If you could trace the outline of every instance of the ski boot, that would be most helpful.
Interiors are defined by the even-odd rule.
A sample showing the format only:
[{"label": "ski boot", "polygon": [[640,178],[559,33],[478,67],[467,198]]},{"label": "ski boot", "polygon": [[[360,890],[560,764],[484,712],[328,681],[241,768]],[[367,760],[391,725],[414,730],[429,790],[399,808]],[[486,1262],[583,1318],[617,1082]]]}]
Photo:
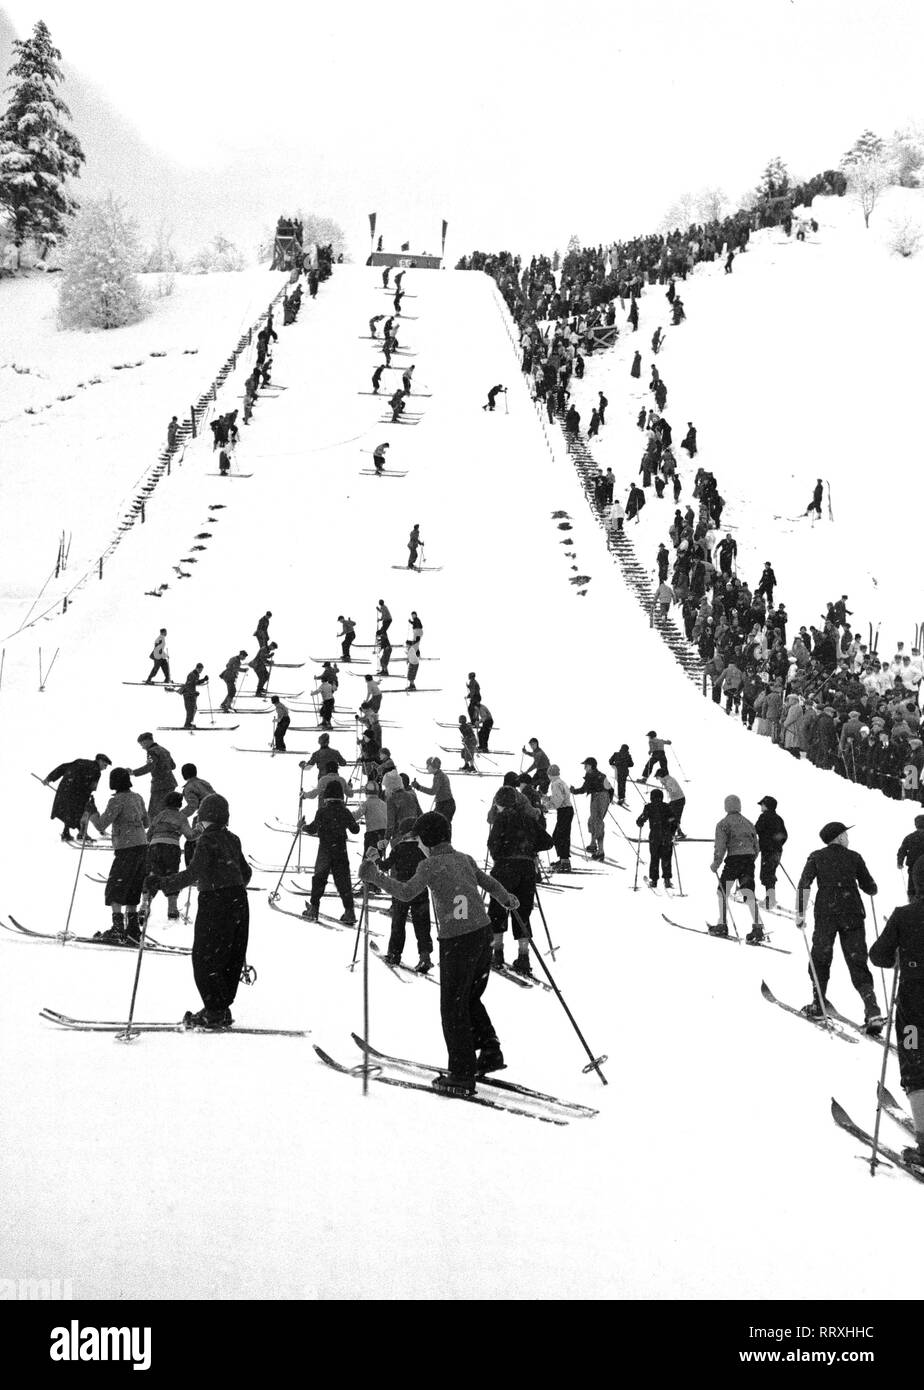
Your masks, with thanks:
[{"label": "ski boot", "polygon": [[864,1013],[864,1021],[865,1031],[874,1036],[879,1034],[887,1021],[885,1016],[880,1012],[878,1004],[874,994],[863,995]]},{"label": "ski boot", "polygon": [[776,894],[774,889],[768,889],[765,896],[765,906],[766,910],[771,911],[775,910],[776,906]]},{"label": "ski boot", "polygon": [[417,966],[415,968],[415,973],[423,975],[427,974],[433,969],[431,956],[426,953],[421,953]]},{"label": "ski boot", "polygon": [[95,933],[94,939],[108,944],[119,945],[125,944],[125,928],[122,915],[113,913],[112,926],[107,931]]},{"label": "ski boot", "polygon": [[141,942],[142,931],[141,920],[136,912],[131,912],[126,916],[125,927],[125,943],[134,946],[139,946]]},{"label": "ski boot", "polygon": [[385,963],[390,966],[401,966],[401,955],[397,952],[389,951],[385,954],[384,959]]},{"label": "ski boot", "polygon": [[482,1077],[489,1073],[506,1069],[506,1064],[499,1043],[495,1040],[480,1049],[477,1061],[477,1076]]},{"label": "ski boot", "polygon": [[512,964],[510,968],[513,972],[521,976],[532,978],[533,974],[530,961],[529,956],[525,954],[520,954]]},{"label": "ski boot", "polygon": [[707,924],[708,933],[717,937],[728,937],[729,933],[727,924],[721,922],[714,924]]},{"label": "ski boot", "polygon": [[628,804],[623,798],[618,799],[616,804],[620,807],[624,809],[628,809]]},{"label": "ski boot", "polygon": [[917,1168],[924,1168],[924,1147],[920,1144],[903,1148],[901,1156],[906,1163]]},{"label": "ski boot", "polygon": [[62,832],[60,838],[63,841],[69,843],[73,841],[73,837],[71,834],[69,829],[65,827]]},{"label": "ski boot", "polygon": [[466,1098],[475,1095],[475,1078],[459,1076],[453,1073],[441,1073],[434,1077],[431,1083],[432,1088],[440,1094],[455,1098]]},{"label": "ski boot", "polygon": [[555,872],[566,873],[570,873],[572,870],[570,859],[562,859],[554,866]]},{"label": "ski boot", "polygon": [[752,928],[745,938],[747,944],[754,945],[760,945],[765,939],[765,935],[762,924],[756,923]]},{"label": "ski boot", "polygon": [[504,951],[502,946],[494,946],[492,950],[492,956],[491,965],[493,969],[502,970],[506,968],[504,956]]},{"label": "ski boot", "polygon": [[800,1012],[809,1019],[820,1020],[825,1017],[824,1011],[820,1002],[816,998],[802,1008]]},{"label": "ski boot", "polygon": [[310,903],[305,906],[301,915],[310,922],[318,922],[319,912],[319,908]]},{"label": "ski boot", "polygon": [[229,1008],[215,1009],[203,1008],[197,1012],[188,1011],[184,1014],[183,1023],[186,1028],[193,1029],[206,1029],[216,1031],[230,1028],[233,1022]]},{"label": "ski boot", "polygon": [[351,908],[342,914],[339,920],[343,924],[351,926],[356,925],[357,920],[355,913]]}]

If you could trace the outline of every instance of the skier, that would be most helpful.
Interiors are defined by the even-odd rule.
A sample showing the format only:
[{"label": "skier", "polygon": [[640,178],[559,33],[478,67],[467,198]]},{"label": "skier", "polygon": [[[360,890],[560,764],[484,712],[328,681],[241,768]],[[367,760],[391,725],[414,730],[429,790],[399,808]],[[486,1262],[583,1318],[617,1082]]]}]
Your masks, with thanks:
[{"label": "skier", "polygon": [[778,802],[773,796],[766,796],[757,803],[762,809],[755,825],[761,855],[760,874],[760,881],[765,891],[765,908],[772,911],[776,906],[776,872],[780,864],[782,851],[788,838],[788,834],[784,821],[777,813]]},{"label": "skier", "polygon": [[386,462],[385,453],[390,447],[389,442],[384,442],[377,445],[373,451],[373,463],[376,473],[381,474],[384,470]]},{"label": "skier", "polygon": [[311,695],[319,700],[318,717],[319,728],[328,730],[332,728],[332,719],[335,703],[335,692],[332,683],[322,676]]},{"label": "skier", "polygon": [[550,760],[548,756],[541,747],[537,738],[533,737],[528,740],[528,745],[522,748],[522,753],[532,758],[531,762],[525,770],[525,775],[540,794],[548,792]]},{"label": "skier", "polygon": [[253,634],[257,642],[258,646],[263,646],[269,643],[269,622],[272,617],[272,611],[267,611],[264,615],[259,618],[255,631]]},{"label": "skier", "polygon": [[381,706],[382,698],[382,691],[376,680],[370,675],[364,675],[365,685],[365,696],[359,707],[360,712],[369,711],[377,714]]},{"label": "skier", "polygon": [[484,703],[480,703],[476,706],[478,750],[483,753],[489,752],[489,738],[494,725],[493,715],[488,707]]},{"label": "skier", "polygon": [[355,638],[355,624],[352,618],[338,615],[337,620],[341,625],[341,630],[337,635],[337,639],[341,641],[341,659],[345,662],[351,662],[350,649]]},{"label": "skier", "polygon": [[384,599],[379,598],[376,606],[377,622],[377,629],[376,634],[377,638],[384,638],[393,620],[392,615]]},{"label": "skier", "polygon": [[746,938],[748,944],[759,944],[765,938],[755,895],[755,862],[759,847],[755,826],[741,814],[741,801],[737,795],[729,794],[724,801],[725,816],[716,824],[713,861],[710,870],[719,877],[717,892],[719,908],[719,922],[708,926],[709,933],[718,936],[728,936],[727,913],[728,884],[736,883],[745,896],[752,918],[752,927]]},{"label": "skier", "polygon": [[272,696],[270,701],[274,711],[273,738],[273,752],[286,752],[285,735],[291,721],[290,712],[278,696]]},{"label": "skier", "polygon": [[181,774],[185,782],[182,791],[183,801],[181,812],[191,823],[194,838],[186,840],[184,847],[184,858],[187,868],[191,861],[195,840],[201,832],[198,825],[198,811],[205,797],[215,793],[215,789],[210,782],[198,776],[196,764],[188,763],[182,766]]},{"label": "skier", "polygon": [[179,430],[178,418],[175,414],[168,423],[167,434],[168,448],[173,451],[177,446]]},{"label": "skier", "polygon": [[183,698],[185,709],[185,722],[183,727],[187,729],[194,728],[198,697],[198,686],[208,683],[209,678],[201,675],[203,664],[198,662],[195,667],[189,672],[179,691]]},{"label": "skier", "polygon": [[687,451],[691,460],[696,456],[698,447],[697,444],[697,433],[696,429],[692,423],[688,421],[688,430],[682,441],[680,447]]},{"label": "skier", "polygon": [[506,394],[506,387],[502,385],[496,385],[489,390],[487,397],[487,403],[483,406],[483,410],[494,411],[496,398],[501,393]]},{"label": "skier", "polygon": [[431,786],[427,787],[415,779],[411,783],[412,789],[434,797],[433,811],[445,818],[451,824],[456,809],[456,805],[448,776],[441,769],[441,758],[431,757],[426,759],[426,767],[432,778]]},{"label": "skier", "polygon": [[[513,921],[513,935],[518,945],[518,955],[511,968],[520,975],[532,976],[528,946],[531,938],[530,919],[535,900],[536,857],[539,852],[551,848],[554,843],[545,828],[544,821],[519,808],[516,789],[506,786],[499,789],[493,801],[498,811],[488,837],[488,853],[493,861],[492,876],[519,899],[519,911]],[[493,931],[492,966],[503,969],[505,964],[503,939],[507,924],[508,910],[495,900],[489,904],[489,917]]]},{"label": "skier", "polygon": [[433,811],[422,816],[414,826],[419,842],[430,853],[410,880],[404,882],[383,874],[369,858],[360,867],[360,879],[382,888],[395,899],[410,902],[428,887],[432,893],[440,950],[441,1017],[448,1055],[448,1072],[434,1077],[433,1088],[448,1096],[461,1097],[474,1095],[476,1078],[505,1066],[500,1044],[481,999],[490,976],[491,950],[491,927],[479,893],[484,889],[509,910],[518,907],[518,901],[503,886],[479,868],[473,859],[452,849],[450,823]]},{"label": "skier", "polygon": [[83,838],[89,839],[85,829],[85,816],[94,810],[93,794],[104,769],[111,766],[111,761],[106,754],[98,753],[94,760],[77,759],[57,766],[43,779],[44,785],[49,786],[60,779],[60,785],[56,790],[50,816],[51,820],[62,820],[63,828],[60,838],[66,842],[72,839],[71,830],[82,829]]},{"label": "skier", "polygon": [[906,1161],[924,1169],[924,875],[919,865],[913,888],[913,896],[909,904],[895,909],[889,917],[879,938],[869,950],[869,963],[882,968],[900,970],[896,1001],[896,1035],[901,1084],[907,1095],[913,1118],[916,1144],[903,1149],[902,1156]]},{"label": "skier", "polygon": [[[409,911],[420,956],[415,971],[426,975],[432,968],[432,941],[429,896],[425,888],[417,896],[409,901],[393,898],[391,909],[391,927],[385,961],[391,965],[400,965],[406,938],[406,924]],[[426,857],[419,844],[416,829],[416,818],[407,817],[399,822],[387,857],[380,860],[381,869],[388,872],[400,882],[406,882],[413,878]]]},{"label": "skier", "polygon": [[[145,833],[149,820],[142,797],[132,790],[130,775],[126,768],[114,768],[110,771],[109,784],[113,794],[102,813],[91,812],[90,821],[102,836],[111,825],[114,854],[105,889],[105,902],[112,910],[112,925],[107,931],[96,933],[96,939],[112,944],[139,944],[141,929],[137,911],[143,891],[147,853],[147,837]],[[123,907],[128,910],[123,919]]]},{"label": "skier", "polygon": [[476,770],[474,766],[477,746],[475,731],[464,715],[460,715],[458,721],[459,731],[462,743],[461,751],[462,763],[461,771],[472,773]]},{"label": "skier", "polygon": [[405,392],[409,397],[412,393],[412,380],[415,369],[415,365],[411,365],[402,373],[402,384]]},{"label": "skier", "polygon": [[229,658],[224,669],[220,674],[220,678],[225,682],[227,693],[220,706],[221,712],[230,713],[237,693],[237,681],[240,675],[242,667],[247,655],[245,649]]},{"label": "skier", "polygon": [[416,678],[420,662],[420,651],[418,642],[412,638],[405,643],[407,660],[407,690],[416,691]]},{"label": "skier", "polygon": [[324,798],[313,821],[307,826],[303,818],[299,823],[299,829],[307,834],[319,836],[319,843],[309,903],[302,913],[309,921],[318,921],[321,900],[331,873],[344,909],[340,921],[347,925],[355,925],[356,921],[347,848],[347,833],[359,834],[359,825],[345,805],[343,790],[339,782],[332,782],[324,788]]},{"label": "skier", "polygon": [[645,783],[653,770],[656,766],[667,773],[667,757],[664,749],[671,744],[671,740],[659,738],[656,731],[652,730],[647,733],[649,752],[649,756],[643,769],[642,776],[638,779],[641,783]]},{"label": "skier", "polygon": [[379,392],[382,378],[385,368],[385,364],[380,364],[374,371],[371,378],[372,388],[372,393],[376,396]]},{"label": "skier", "polygon": [[376,677],[389,676],[389,665],[393,649],[386,632],[376,632],[376,649],[378,653],[378,667],[376,673]]},{"label": "skier", "polygon": [[684,840],[686,836],[681,827],[681,822],[686,803],[685,793],[676,779],[663,769],[654,772],[666,799],[667,807],[674,824],[675,838]]},{"label": "skier", "polygon": [[602,428],[605,424],[605,413],[609,402],[603,391],[598,391],[598,407],[599,423]]},{"label": "skier", "polygon": [[148,875],[147,886],[152,893],[158,890],[174,897],[182,888],[194,884],[199,892],[192,957],[194,979],[204,1007],[197,1012],[187,1011],[183,1019],[187,1027],[229,1029],[234,1021],[229,1008],[234,1001],[244,967],[249,934],[249,910],[246,888],[253,871],[244,857],[239,838],[228,829],[229,805],[225,798],[214,793],[203,798],[199,811],[200,835],[189,867],[176,875]]},{"label": "skier", "polygon": [[155,640],[150,656],[154,664],[145,684],[153,683],[154,678],[159,670],[163,673],[164,685],[170,682],[169,660],[166,645],[167,628],[161,628],[159,635]]},{"label": "skier", "polygon": [[477,679],[475,672],[469,672],[467,680],[467,704],[469,720],[474,725],[477,721],[477,716],[476,712],[478,704],[481,702],[481,693],[480,684]]},{"label": "skier", "polygon": [[148,807],[148,816],[152,818],[162,808],[166,794],[176,789],[177,783],[173,773],[176,765],[169,752],[154,741],[153,736],[149,731],[139,735],[137,741],[146,754],[146,763],[141,767],[130,772],[135,777],[150,775],[151,783]]},{"label": "skier", "polygon": [[909,900],[916,896],[914,882],[914,867],[917,861],[924,853],[924,815],[919,815],[914,818],[915,830],[903,839],[897,853],[897,865],[899,869],[906,868],[908,877],[907,891]]},{"label": "skier", "polygon": [[330,745],[330,738],[328,733],[323,733],[319,736],[318,747],[307,760],[300,762],[299,766],[303,770],[308,770],[313,767],[317,768],[318,779],[332,772],[337,773],[338,769],[349,765],[341,753]]},{"label": "skier", "polygon": [[388,812],[385,799],[377,782],[371,780],[366,783],[364,799],[356,814],[356,820],[365,826],[363,845],[363,853],[371,847],[382,853],[387,842],[387,830]]},{"label": "skier", "polygon": [[390,267],[386,266],[383,270],[382,277],[382,284],[384,288],[388,288],[389,279],[390,271]]},{"label": "skier", "polygon": [[230,459],[225,449],[222,447],[219,457],[219,472],[222,477],[227,476],[230,470]]},{"label": "skier", "polygon": [[256,655],[248,664],[257,677],[257,685],[255,693],[258,697],[264,695],[270,678],[270,665],[277,646],[276,642],[270,642],[265,645],[261,645]]},{"label": "skier", "polygon": [[874,897],[878,889],[860,854],[849,849],[847,826],[840,822],[829,822],[818,833],[826,848],[809,853],[797,886],[797,925],[803,930],[813,882],[818,881],[811,953],[817,978],[817,990],[813,979],[813,1000],[801,1010],[810,1017],[822,1017],[823,1009],[818,990],[825,1001],[835,938],[839,938],[852,983],[863,1001],[866,1026],[876,1032],[886,1022],[879,1010],[872,977],[868,967],[864,924],[865,912],[859,889]]},{"label": "skier", "polygon": [[[162,875],[176,873],[180,866],[180,839],[182,835],[189,844],[195,840],[197,833],[190,825],[182,809],[184,797],[178,792],[170,792],[164,799],[164,807],[152,818],[148,833],[149,841],[146,860],[146,874]],[[178,920],[180,915],[176,895],[168,896],[168,920]]]},{"label": "skier", "polygon": [[420,538],[419,525],[415,523],[410,533],[407,548],[409,553],[409,557],[406,568],[411,569],[416,567],[419,548],[424,544]]},{"label": "skier", "polygon": [[641,829],[647,823],[649,827],[649,843],[650,859],[648,883],[651,888],[656,888],[659,881],[659,869],[666,888],[672,888],[673,839],[675,823],[670,810],[664,803],[664,793],[657,787],[650,792],[649,800],[635,824]]},{"label": "skier", "polygon": [[628,745],[623,743],[617,752],[612,755],[607,764],[613,768],[617,779],[617,804],[624,808],[628,807],[625,799],[626,785],[630,770],[634,764]]},{"label": "skier", "polygon": [[659,325],[652,336],[651,345],[652,350],[655,355],[659,352],[663,336],[661,327]]},{"label": "skier", "polygon": [[588,848],[588,858],[601,862],[605,857],[603,845],[605,829],[605,817],[609,805],[613,797],[613,789],[605,775],[598,770],[596,758],[591,757],[584,760],[584,780],[580,787],[569,787],[572,795],[585,794],[589,795],[590,801],[588,828],[590,838]]},{"label": "skier", "polygon": [[641,353],[637,350],[635,351],[630,371],[631,378],[639,379],[641,374]]},{"label": "skier", "polygon": [[400,389],[393,394],[388,403],[392,411],[391,423],[396,423],[405,410],[405,392]]},{"label": "skier", "polygon": [[552,842],[556,857],[549,867],[551,872],[571,872],[571,830],[574,814],[573,802],[567,785],[561,776],[559,764],[550,764],[548,769],[549,781],[547,796],[547,809],[554,811],[556,818],[552,836]]},{"label": "skier", "polygon": [[[375,314],[369,321],[369,328],[371,338],[377,338],[376,325],[385,319],[385,314]],[[379,374],[384,369],[380,367],[377,370]],[[377,386],[374,381],[374,389],[377,390]]]},{"label": "skier", "polygon": [[813,512],[820,520],[822,513],[823,485],[822,479],[818,477],[812,496],[812,500],[806,510],[806,514]]},{"label": "skier", "polygon": [[423,632],[423,625],[416,610],[412,610],[410,617],[408,621],[411,629],[411,634],[415,642],[419,644],[422,638]]},{"label": "skier", "polygon": [[588,439],[595,438],[599,432],[600,421],[598,409],[592,409],[587,435]]}]

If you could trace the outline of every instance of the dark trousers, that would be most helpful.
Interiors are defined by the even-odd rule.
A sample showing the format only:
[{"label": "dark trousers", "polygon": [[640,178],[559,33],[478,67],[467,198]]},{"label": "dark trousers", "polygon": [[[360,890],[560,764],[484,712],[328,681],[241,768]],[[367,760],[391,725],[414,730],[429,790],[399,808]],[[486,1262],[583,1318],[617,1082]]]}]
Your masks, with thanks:
[{"label": "dark trousers", "polygon": [[497,1036],[482,999],[490,974],[491,950],[491,928],[479,928],[460,936],[440,940],[441,1021],[448,1054],[448,1069],[454,1076],[474,1080],[476,1068],[476,1051],[497,1043]]},{"label": "dark trousers", "polygon": [[822,995],[826,997],[835,940],[839,937],[844,958],[848,968],[853,986],[862,997],[874,990],[873,979],[867,963],[867,951],[864,924],[855,920],[820,917],[816,913],[811,952]]},{"label": "dark trousers", "polygon": [[[496,861],[491,871],[492,876],[519,899],[518,917],[512,919],[513,936],[517,940],[530,936],[529,923],[535,900],[535,867],[532,859],[502,859]],[[494,933],[504,933],[507,925],[508,911],[492,898],[488,904],[489,917]]]},{"label": "dark trousers", "polygon": [[331,849],[322,844],[318,850],[315,869],[312,879],[311,905],[318,910],[331,873],[345,911],[352,912],[354,907],[351,876],[346,847]]},{"label": "dark trousers", "polygon": [[350,661],[350,650],[356,634],[349,634],[343,638],[341,644],[342,660],[346,661]]},{"label": "dark trousers", "polygon": [[192,960],[195,983],[206,1009],[211,1011],[229,1008],[235,998],[246,957],[249,932],[249,909],[246,890],[243,886],[230,886],[208,891],[199,891]]},{"label": "dark trousers", "polygon": [[896,1010],[896,1033],[901,1081],[902,1088],[907,1092],[924,1089],[924,982],[918,980],[902,979],[899,986]]},{"label": "dark trousers", "polygon": [[391,928],[388,946],[389,954],[402,955],[406,939],[406,923],[409,911],[420,955],[430,955],[433,949],[431,931],[428,893],[424,891],[409,903],[393,900],[391,910]]},{"label": "dark trousers", "polygon": [[441,815],[451,824],[453,818],[456,810],[456,804],[454,799],[443,801],[435,802],[433,810]]},{"label": "dark trousers", "polygon": [[234,700],[237,692],[235,681],[226,677],[223,677],[227,692],[225,699],[222,701],[221,708],[224,712],[230,712]]},{"label": "dark trousers", "polygon": [[276,751],[286,751],[285,746],[285,734],[289,727],[291,721],[289,716],[285,715],[276,724],[274,730],[274,747]]},{"label": "dark trousers", "polygon": [[480,751],[485,752],[489,751],[489,739],[491,731],[493,728],[493,719],[483,720],[478,729],[478,746]]},{"label": "dark trousers", "polygon": [[333,697],[322,701],[319,711],[319,723],[323,725],[330,725],[334,711],[335,701]]},{"label": "dark trousers", "polygon": [[667,761],[665,752],[662,749],[652,752],[644,767],[641,780],[646,781],[649,777],[654,768],[658,768],[667,773]]},{"label": "dark trousers", "polygon": [[159,671],[163,673],[164,681],[169,683],[170,679],[169,663],[163,659],[160,660],[154,659],[151,671],[147,680],[152,681],[155,676]]},{"label": "dark trousers", "polygon": [[761,856],[759,879],[762,885],[768,890],[775,888],[777,871],[781,861],[781,851],[763,851]]},{"label": "dark trousers", "polygon": [[555,825],[552,834],[554,850],[558,860],[570,861],[571,853],[571,829],[575,810],[570,806],[557,808]]},{"label": "dark trousers", "polygon": [[680,830],[682,817],[686,804],[686,797],[681,797],[669,803],[669,811],[674,823],[675,829]]},{"label": "dark trousers", "polygon": [[651,840],[649,844],[650,856],[650,880],[653,884],[657,884],[659,880],[659,870],[665,886],[671,886],[672,880],[672,863],[673,845],[671,840]]},{"label": "dark trousers", "polygon": [[617,799],[624,802],[628,775],[628,770],[621,770],[616,768],[617,788]]},{"label": "dark trousers", "polygon": [[195,719],[197,707],[197,696],[194,694],[184,694],[185,718],[185,723],[187,727],[191,727],[195,723]]},{"label": "dark trousers", "polygon": [[262,663],[258,665],[252,664],[252,668],[257,678],[256,694],[261,696],[265,692],[269,679],[269,669]]}]

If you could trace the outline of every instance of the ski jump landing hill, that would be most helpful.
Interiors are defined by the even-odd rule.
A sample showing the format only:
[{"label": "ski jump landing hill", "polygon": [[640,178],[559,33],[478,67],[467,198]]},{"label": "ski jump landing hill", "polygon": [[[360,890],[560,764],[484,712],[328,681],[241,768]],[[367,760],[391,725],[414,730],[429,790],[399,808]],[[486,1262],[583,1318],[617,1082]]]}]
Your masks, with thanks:
[{"label": "ski jump landing hill", "polygon": [[[79,1017],[124,1017],[135,965],[134,953],[3,940],[0,1105],[8,1121],[0,1174],[7,1195],[6,1268],[73,1277],[75,1297],[508,1298],[883,1295],[909,1287],[915,1242],[868,1260],[917,1195],[900,1173],[871,1182],[827,1112],[832,1091],[865,1123],[872,1112],[881,1053],[875,1042],[846,1045],[761,1002],[760,980],[796,1004],[808,997],[803,945],[790,922],[771,921],[778,955],[676,930],[660,914],[697,928],[715,913],[708,843],[680,847],[683,900],[632,890],[637,793],[631,811],[608,823],[607,849],[622,865],[542,896],[556,953],[555,974],[595,1053],[608,1053],[608,1088],[581,1072],[586,1058],[553,995],[492,977],[486,998],[514,1079],[599,1108],[598,1117],[559,1128],[374,1084],[363,1101],[358,1082],[323,1068],[305,1039],[162,1035],[119,1048],[108,1036],[64,1034],[37,1018],[42,1005]],[[741,794],[746,814],[771,790],[788,820],[793,875],[828,818],[854,822],[887,906],[901,901],[891,854],[907,811],[787,758],[700,698],[623,583],[562,446],[542,428],[521,378],[509,321],[491,282],[480,274],[408,272],[398,366],[415,363],[414,425],[391,426],[383,403],[366,394],[377,356],[366,323],[390,304],[376,269],[341,267],[274,347],[274,375],[234,456],[236,479],[219,480],[209,437],[197,441],[82,603],[43,630],[61,653],[44,693],[35,690],[35,633],[10,646],[2,691],[3,885],[1,911],[44,931],[64,925],[78,861],[47,818],[52,794],[33,779],[64,759],[106,751],[116,764],[139,766],[138,733],[182,722],[179,696],[122,684],[146,676],[152,637],[167,626],[175,675],[202,660],[213,681],[268,607],[281,660],[307,664],[278,674],[282,691],[310,691],[314,657],[336,653],[337,613],[356,619],[359,642],[372,642],[376,600],[387,600],[399,641],[413,607],[425,625],[418,695],[385,694],[386,742],[404,771],[449,745],[472,670],[496,719],[494,772],[520,766],[519,748],[534,734],[574,784],[582,761],[629,742],[640,770],[649,727],[673,739],[686,779],[688,833],[708,837],[730,790]],[[349,1034],[362,1025],[361,980],[348,970],[353,939],[271,911],[265,897],[279,875],[255,873],[249,958],[260,974],[233,1009],[242,1025],[299,1028],[345,1063],[359,1060]],[[281,865],[290,841],[265,823],[294,820],[299,760],[236,749],[266,749],[271,723],[243,699],[227,733],[159,733],[179,765],[189,759],[230,800],[232,827],[258,862]],[[441,1061],[438,991],[370,964],[372,1041],[389,1053]],[[188,960],[152,955],[143,965],[136,1018],[175,1019],[197,1002]],[[454,843],[482,859],[495,778],[458,778]],[[72,926],[86,934],[108,925],[101,884],[79,877]],[[419,522],[429,572],[405,571],[407,533]],[[403,479],[362,476],[380,440]],[[190,927],[168,928],[160,898],[150,928],[160,939],[189,944]],[[356,706],[365,667],[343,670],[338,703]],[[613,379],[607,384],[613,428],[634,407]],[[846,970],[836,961],[831,995],[852,1013]],[[215,407],[239,405],[246,362]],[[493,415],[481,409],[489,385],[509,386]],[[317,736],[291,731],[289,748],[313,750]],[[109,855],[95,852],[83,868],[103,875]],[[820,1189],[825,1195],[824,1241],[817,1241]],[[351,730],[331,740],[353,757]]]}]

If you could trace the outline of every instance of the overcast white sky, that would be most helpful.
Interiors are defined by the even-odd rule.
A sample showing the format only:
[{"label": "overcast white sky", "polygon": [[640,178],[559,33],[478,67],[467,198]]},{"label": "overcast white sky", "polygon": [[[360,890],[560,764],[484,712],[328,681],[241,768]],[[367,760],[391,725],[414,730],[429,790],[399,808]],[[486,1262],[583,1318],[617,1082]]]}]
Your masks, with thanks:
[{"label": "overcast white sky", "polygon": [[573,230],[586,242],[649,229],[680,191],[718,183],[735,195],[754,182],[765,159],[780,152],[796,173],[807,175],[832,164],[865,125],[885,133],[919,115],[924,8],[920,0],[589,0],[569,4],[535,0],[400,1],[334,0],[321,6],[282,0],[247,5],[198,0],[158,0],[156,6],[136,7],[116,0],[0,0],[21,35],[44,17],[65,57],[99,85],[157,149],[189,164],[211,163],[245,147],[261,162],[296,165],[311,150],[316,209],[338,217],[357,251],[365,247],[364,213],[376,209],[388,225],[418,228],[435,247],[441,216],[449,218],[454,251],[505,244],[534,249],[562,244]]}]

